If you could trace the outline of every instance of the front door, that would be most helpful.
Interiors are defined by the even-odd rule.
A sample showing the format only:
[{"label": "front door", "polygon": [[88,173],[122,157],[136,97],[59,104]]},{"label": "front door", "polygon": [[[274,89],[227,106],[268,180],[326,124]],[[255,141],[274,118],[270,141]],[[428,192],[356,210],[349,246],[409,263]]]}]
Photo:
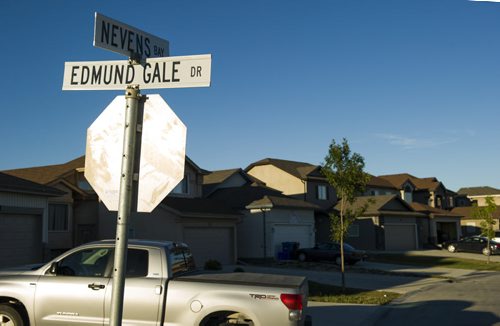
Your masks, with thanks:
[{"label": "front door", "polygon": [[106,276],[112,254],[112,248],[98,248],[84,249],[70,254],[59,261],[52,271],[47,271],[45,275],[41,276],[36,286],[35,299],[35,317],[38,325],[66,325],[74,323],[80,325],[103,325],[104,317],[104,299],[107,288],[110,282],[110,278]]}]

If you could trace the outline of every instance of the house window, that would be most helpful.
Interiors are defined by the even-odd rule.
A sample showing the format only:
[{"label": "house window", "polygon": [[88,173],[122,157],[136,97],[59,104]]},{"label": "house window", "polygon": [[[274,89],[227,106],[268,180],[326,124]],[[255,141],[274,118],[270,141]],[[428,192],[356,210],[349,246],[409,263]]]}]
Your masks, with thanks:
[{"label": "house window", "polygon": [[78,173],[77,178],[78,187],[82,190],[87,191],[93,191],[92,187],[84,176],[84,173]]},{"label": "house window", "polygon": [[357,237],[355,238],[359,237],[359,225],[357,224],[353,224],[351,225],[350,225],[347,233],[348,237],[352,237],[350,238]]},{"label": "house window", "polygon": [[326,185],[318,185],[317,188],[317,199],[322,200],[327,200],[328,198],[328,190]]},{"label": "house window", "polygon": [[189,194],[189,176],[190,175],[186,174],[181,182],[173,189],[172,193],[177,194]]},{"label": "house window", "polygon": [[436,208],[442,208],[442,198],[441,196],[437,196],[436,199]]},{"label": "house window", "polygon": [[404,198],[402,199],[408,203],[412,203],[413,199],[412,198],[412,189],[408,184],[404,189]]},{"label": "house window", "polygon": [[68,204],[49,204],[49,220],[48,231],[68,231]]},{"label": "house window", "polygon": [[448,201],[449,201],[448,203],[450,208],[454,207],[454,198],[452,197],[448,197]]}]

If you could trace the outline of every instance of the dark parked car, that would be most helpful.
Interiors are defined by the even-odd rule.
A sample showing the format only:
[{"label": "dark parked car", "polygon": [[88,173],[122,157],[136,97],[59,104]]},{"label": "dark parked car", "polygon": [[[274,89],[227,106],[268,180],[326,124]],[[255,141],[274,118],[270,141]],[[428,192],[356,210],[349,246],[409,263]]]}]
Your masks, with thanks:
[{"label": "dark parked car", "polygon": [[[336,243],[322,243],[324,244],[319,244],[312,248],[302,248],[297,250],[296,255],[299,261],[312,261],[314,260],[319,261],[324,260],[328,261],[332,261],[339,265],[341,261],[340,254],[340,244]],[[344,258],[346,264],[353,265],[359,261],[365,259],[367,256],[365,250],[358,250],[346,243],[344,243]]]},{"label": "dark parked car", "polygon": [[455,252],[459,251],[481,253],[485,255],[495,254],[500,253],[500,243],[493,241],[490,242],[490,247],[488,250],[487,243],[487,238],[480,236],[469,236],[471,237],[466,237],[459,240],[451,241],[445,243],[444,246],[449,252]]}]

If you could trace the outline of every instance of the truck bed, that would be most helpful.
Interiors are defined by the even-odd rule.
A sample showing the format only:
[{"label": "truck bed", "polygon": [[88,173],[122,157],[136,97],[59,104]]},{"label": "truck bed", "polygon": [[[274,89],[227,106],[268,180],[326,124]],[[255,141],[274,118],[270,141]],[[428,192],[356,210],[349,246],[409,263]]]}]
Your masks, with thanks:
[{"label": "truck bed", "polygon": [[213,274],[210,273],[206,274],[200,274],[187,276],[183,276],[176,278],[176,281],[201,282],[208,283],[233,284],[240,285],[261,286],[270,287],[279,287],[295,289],[300,288],[305,281],[305,277],[297,276],[281,275],[254,273],[227,273]]}]

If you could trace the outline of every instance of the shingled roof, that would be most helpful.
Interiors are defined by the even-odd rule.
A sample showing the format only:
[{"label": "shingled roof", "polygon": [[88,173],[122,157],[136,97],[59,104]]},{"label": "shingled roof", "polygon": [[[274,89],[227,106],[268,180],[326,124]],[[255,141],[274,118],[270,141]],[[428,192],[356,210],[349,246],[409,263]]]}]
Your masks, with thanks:
[{"label": "shingled roof", "polygon": [[[352,205],[348,205],[351,210],[357,210],[367,205],[367,208],[363,215],[368,216],[376,216],[384,214],[397,212],[401,215],[406,215],[409,213],[414,216],[420,214],[415,214],[413,209],[404,201],[400,197],[396,195],[381,195],[377,196],[362,196],[356,197],[355,201]],[[388,207],[388,204],[393,201],[398,201],[402,207],[406,208],[406,211],[396,211],[393,209]],[[337,211],[340,210],[340,202],[336,204],[335,208]]]},{"label": "shingled roof", "polygon": [[52,196],[60,196],[65,194],[64,192],[58,189],[43,185],[27,180],[20,178],[4,173],[0,172],[0,191],[16,193],[20,193],[37,195]]},{"label": "shingled roof", "polygon": [[267,158],[262,160],[255,162],[249,165],[244,171],[248,171],[252,168],[256,166],[267,165],[272,165],[294,176],[303,180],[307,179],[307,177],[322,177],[321,173],[319,172],[320,166],[313,165],[309,163],[293,161],[271,158]]},{"label": "shingled roof", "polygon": [[384,179],[385,179],[397,188],[401,189],[405,182],[410,181],[417,189],[415,190],[428,190],[432,191],[437,189],[442,184],[436,177],[419,178],[407,173],[401,173],[403,174],[383,175],[378,177]]},{"label": "shingled roof", "polygon": [[423,213],[428,215],[432,217],[440,216],[453,217],[461,217],[464,215],[461,215],[456,212],[445,210],[438,208],[432,207],[428,205],[416,202],[412,202],[410,205],[415,211]]},{"label": "shingled roof", "polygon": [[34,167],[17,169],[2,171],[3,173],[37,183],[42,184],[48,184],[58,179],[62,176],[71,171],[73,171],[79,168],[84,168],[85,164],[85,155],[80,157],[66,163],[62,164]]},{"label": "shingled roof", "polygon": [[281,208],[303,209],[308,209],[315,210],[320,209],[319,206],[300,200],[288,197],[282,196],[264,196],[263,198],[255,201],[246,206],[247,209],[272,208],[276,208],[283,207]]},{"label": "shingled roof", "polygon": [[370,174],[370,179],[366,185],[370,187],[385,188],[397,190],[398,188],[392,184],[392,183],[385,179],[384,178],[371,175]]},{"label": "shingled roof", "polygon": [[483,196],[500,195],[500,189],[493,188],[493,187],[486,186],[482,186],[480,187],[469,187],[461,188],[458,190],[458,194],[464,195],[475,196]]}]

